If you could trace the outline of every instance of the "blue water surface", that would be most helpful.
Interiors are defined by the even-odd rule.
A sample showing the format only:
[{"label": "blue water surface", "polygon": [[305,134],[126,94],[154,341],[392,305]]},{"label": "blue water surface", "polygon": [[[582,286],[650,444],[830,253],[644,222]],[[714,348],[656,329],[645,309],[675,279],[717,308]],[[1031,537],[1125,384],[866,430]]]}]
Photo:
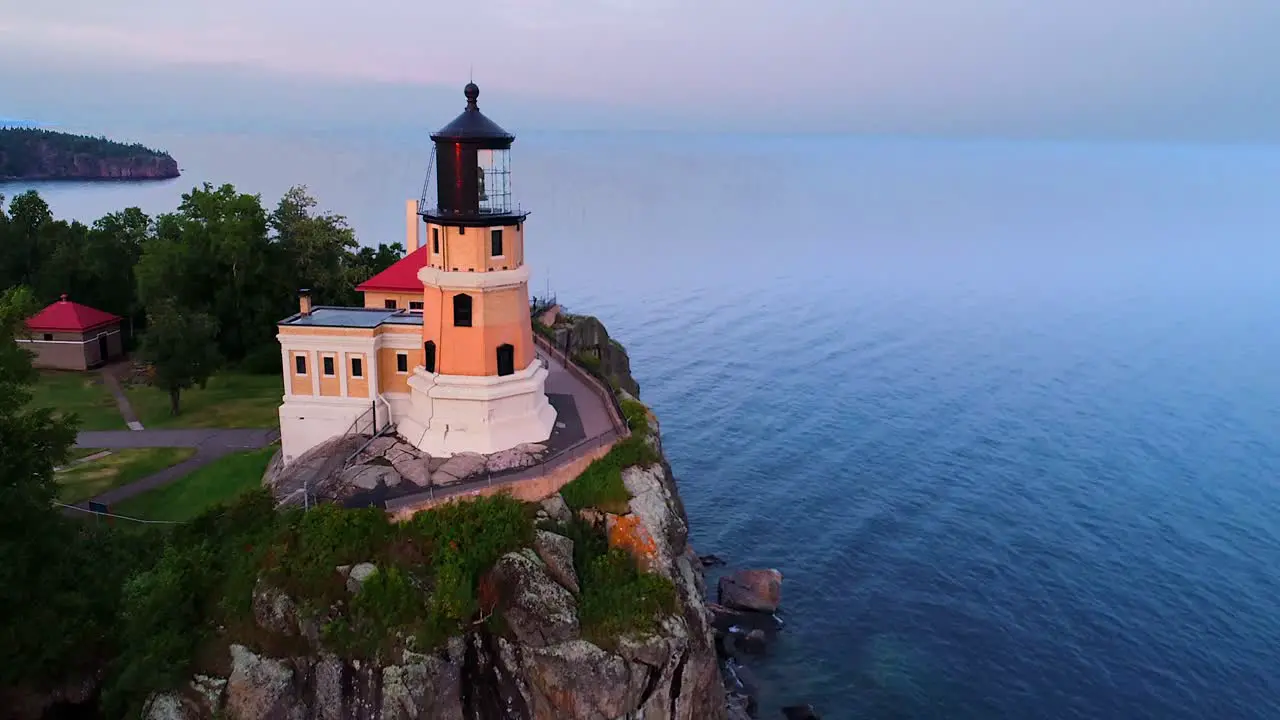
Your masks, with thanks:
[{"label": "blue water surface", "polygon": [[[532,214],[526,232],[535,293],[551,290],[572,310],[596,313],[629,349],[644,399],[655,408],[691,519],[696,549],[728,556],[733,567],[775,566],[784,572],[784,633],[770,655],[751,666],[763,689],[765,716],[787,702],[812,701],[828,719],[1271,719],[1280,717],[1280,209],[1280,148],[952,142],[918,140],[524,133],[515,147],[515,190]],[[163,212],[197,181],[231,182],[272,202],[292,183],[306,183],[326,207],[349,216],[364,243],[402,240],[402,201],[418,194],[429,148],[423,133],[129,137],[172,150],[187,173],[180,181],[149,184],[40,185],[57,213],[87,219],[132,203]]]}]

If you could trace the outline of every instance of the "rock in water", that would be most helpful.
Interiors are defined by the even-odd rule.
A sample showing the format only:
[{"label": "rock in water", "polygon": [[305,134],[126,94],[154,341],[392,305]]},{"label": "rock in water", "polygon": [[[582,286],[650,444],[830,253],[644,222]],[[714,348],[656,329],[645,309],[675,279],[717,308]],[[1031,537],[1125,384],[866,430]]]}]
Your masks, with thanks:
[{"label": "rock in water", "polygon": [[799,706],[789,706],[783,708],[783,713],[786,720],[821,720],[821,716],[817,714],[812,705],[801,705]]},{"label": "rock in water", "polygon": [[718,603],[731,608],[770,613],[776,612],[780,605],[782,574],[775,568],[765,570],[743,570],[720,578],[718,586]]},{"label": "rock in water", "polygon": [[546,565],[548,574],[576,596],[580,591],[575,569],[573,563],[574,543],[571,539],[548,531],[538,530],[535,535],[534,547],[539,556]]}]

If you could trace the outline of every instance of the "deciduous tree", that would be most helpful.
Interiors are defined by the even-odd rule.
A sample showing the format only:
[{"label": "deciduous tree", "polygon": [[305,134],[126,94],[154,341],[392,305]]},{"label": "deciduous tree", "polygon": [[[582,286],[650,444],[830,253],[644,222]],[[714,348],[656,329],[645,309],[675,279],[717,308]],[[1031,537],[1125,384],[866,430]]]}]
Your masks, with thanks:
[{"label": "deciduous tree", "polygon": [[148,308],[149,325],[142,344],[143,355],[155,366],[156,385],[169,393],[171,414],[176,415],[180,412],[180,395],[182,390],[197,386],[202,387],[221,362],[217,344],[218,325],[215,319],[205,313],[181,307],[174,299],[163,299]]}]

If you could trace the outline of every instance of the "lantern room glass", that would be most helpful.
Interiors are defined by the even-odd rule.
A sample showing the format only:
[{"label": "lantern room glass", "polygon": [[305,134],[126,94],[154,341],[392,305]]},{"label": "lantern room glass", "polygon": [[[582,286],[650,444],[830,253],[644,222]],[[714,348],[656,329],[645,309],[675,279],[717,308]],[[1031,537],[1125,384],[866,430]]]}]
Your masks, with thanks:
[{"label": "lantern room glass", "polygon": [[512,206],[510,176],[510,149],[482,149],[477,151],[478,208],[481,214],[506,214],[512,212]]}]

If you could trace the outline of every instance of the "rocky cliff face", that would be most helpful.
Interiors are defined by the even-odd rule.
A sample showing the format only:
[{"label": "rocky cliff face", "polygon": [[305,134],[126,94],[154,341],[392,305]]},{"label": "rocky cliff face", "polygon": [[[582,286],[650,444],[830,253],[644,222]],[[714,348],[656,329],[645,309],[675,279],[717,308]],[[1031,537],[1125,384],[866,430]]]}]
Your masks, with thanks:
[{"label": "rocky cliff face", "polygon": [[[606,530],[610,545],[630,549],[647,569],[671,580],[677,592],[676,612],[661,620],[658,632],[594,643],[583,636],[579,620],[579,590],[573,562],[573,540],[556,530],[566,529],[574,516],[558,494],[541,502],[539,528],[531,547],[503,555],[490,574],[486,590],[497,597],[502,631],[485,621],[429,653],[404,650],[393,662],[379,664],[339,658],[320,647],[318,627],[299,616],[292,599],[261,584],[254,594],[254,618],[263,642],[229,645],[221,675],[197,675],[178,691],[152,696],[145,715],[153,720],[274,720],[426,720],[719,720],[726,717],[726,701],[707,610],[701,564],[687,542],[688,524],[669,465],[664,462],[623,470],[623,480],[631,497],[625,512],[582,509],[578,516]],[[345,573],[348,589],[354,596],[377,570],[371,564],[334,570]],[[651,418],[650,444],[661,453],[655,418]]]},{"label": "rocky cliff face", "polygon": [[605,326],[595,317],[584,315],[568,315],[561,312],[557,306],[542,314],[542,321],[554,335],[553,343],[561,350],[576,358],[590,369],[609,381],[617,388],[637,397],[640,393],[639,385],[632,376],[628,354],[621,344],[611,339]]}]

